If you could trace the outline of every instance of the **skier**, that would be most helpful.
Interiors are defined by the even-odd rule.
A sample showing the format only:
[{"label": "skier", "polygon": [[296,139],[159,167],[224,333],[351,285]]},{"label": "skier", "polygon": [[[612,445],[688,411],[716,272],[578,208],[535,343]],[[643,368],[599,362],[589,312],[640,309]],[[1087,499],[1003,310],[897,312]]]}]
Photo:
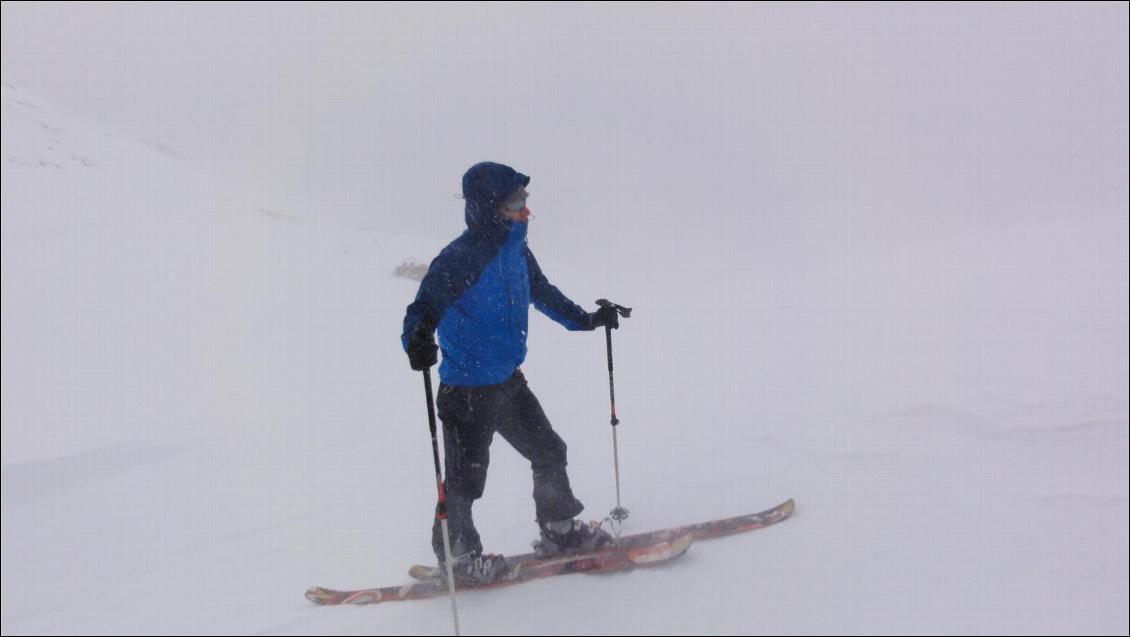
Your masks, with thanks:
[{"label": "skier", "polygon": [[[574,303],[548,281],[527,245],[526,235],[531,214],[527,205],[529,177],[508,166],[483,161],[469,168],[462,180],[467,230],[445,247],[431,263],[413,303],[407,307],[401,340],[413,370],[426,370],[437,363],[436,330],[443,353],[436,404],[443,427],[446,501],[455,579],[467,583],[487,583],[504,575],[507,567],[503,555],[483,554],[481,540],[472,520],[472,503],[483,495],[489,460],[489,449],[496,431],[532,464],[536,517],[541,538],[534,544],[540,554],[579,553],[599,548],[611,540],[607,531],[575,519],[584,507],[572,492],[567,472],[566,443],[556,434],[519,368],[525,358],[529,303],[571,331],[588,331],[604,326],[618,328],[618,315],[614,307],[602,307],[591,314]],[[433,525],[432,544],[442,571],[446,567],[441,526],[437,519]]]}]

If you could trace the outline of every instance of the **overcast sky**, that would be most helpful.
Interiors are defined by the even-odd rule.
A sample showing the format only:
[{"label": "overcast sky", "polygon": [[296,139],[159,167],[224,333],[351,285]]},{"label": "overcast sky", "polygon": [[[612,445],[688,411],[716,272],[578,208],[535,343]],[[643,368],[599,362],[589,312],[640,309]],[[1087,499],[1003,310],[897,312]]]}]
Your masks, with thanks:
[{"label": "overcast sky", "polygon": [[568,217],[578,239],[598,228],[624,234],[641,225],[716,218],[753,230],[790,222],[798,231],[850,233],[890,240],[915,239],[950,223],[963,225],[1064,214],[1111,214],[1127,205],[1127,4],[723,4],[583,5],[163,3],[74,5],[3,3],[3,80],[146,141],[163,144],[191,161],[267,189],[308,215],[326,215],[386,229],[446,235],[459,227],[459,176],[475,160],[501,160],[533,176],[531,208],[551,218]]}]

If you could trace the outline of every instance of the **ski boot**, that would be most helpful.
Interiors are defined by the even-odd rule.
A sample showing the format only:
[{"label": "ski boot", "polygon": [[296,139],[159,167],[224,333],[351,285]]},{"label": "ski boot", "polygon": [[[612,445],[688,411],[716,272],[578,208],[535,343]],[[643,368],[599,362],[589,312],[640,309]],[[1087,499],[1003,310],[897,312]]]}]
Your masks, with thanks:
[{"label": "ski boot", "polygon": [[540,539],[532,543],[536,556],[541,559],[562,555],[572,555],[593,552],[609,544],[612,540],[611,534],[601,528],[601,524],[594,522],[587,523],[574,519],[540,524],[541,534]]},{"label": "ski boot", "polygon": [[[463,555],[454,557],[452,563],[452,572],[457,585],[470,587],[488,584],[505,578],[509,571],[509,566],[504,556],[496,554],[478,554],[468,553]],[[439,578],[446,580],[447,572],[445,564],[440,564],[436,572]]]}]

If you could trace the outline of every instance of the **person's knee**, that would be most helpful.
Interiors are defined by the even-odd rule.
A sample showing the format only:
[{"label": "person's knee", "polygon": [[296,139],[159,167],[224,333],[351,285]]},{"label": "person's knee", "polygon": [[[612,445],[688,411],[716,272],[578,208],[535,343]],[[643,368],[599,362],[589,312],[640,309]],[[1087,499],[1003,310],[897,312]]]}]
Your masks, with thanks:
[{"label": "person's knee", "polygon": [[450,476],[447,481],[448,494],[453,498],[471,501],[481,498],[484,492],[487,474],[487,464],[478,462],[468,462],[463,465],[457,475]]},{"label": "person's knee", "polygon": [[473,461],[468,464],[467,487],[467,495],[472,500],[477,500],[483,496],[487,476],[488,462]]},{"label": "person's knee", "polygon": [[536,467],[563,467],[567,465],[567,445],[559,436],[554,436],[544,444],[537,454],[532,464]]}]

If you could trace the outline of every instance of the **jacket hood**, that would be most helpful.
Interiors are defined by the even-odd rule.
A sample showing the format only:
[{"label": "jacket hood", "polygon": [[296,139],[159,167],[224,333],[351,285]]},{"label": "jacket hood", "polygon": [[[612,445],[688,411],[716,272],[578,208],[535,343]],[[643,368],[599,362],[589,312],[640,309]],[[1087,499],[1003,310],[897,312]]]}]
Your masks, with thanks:
[{"label": "jacket hood", "polygon": [[519,172],[508,166],[493,162],[479,162],[466,171],[463,177],[462,186],[465,203],[465,220],[470,232],[493,238],[504,239],[511,229],[512,222],[503,218],[499,213],[500,204],[518,188],[529,185],[530,177]]}]

